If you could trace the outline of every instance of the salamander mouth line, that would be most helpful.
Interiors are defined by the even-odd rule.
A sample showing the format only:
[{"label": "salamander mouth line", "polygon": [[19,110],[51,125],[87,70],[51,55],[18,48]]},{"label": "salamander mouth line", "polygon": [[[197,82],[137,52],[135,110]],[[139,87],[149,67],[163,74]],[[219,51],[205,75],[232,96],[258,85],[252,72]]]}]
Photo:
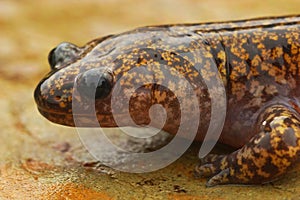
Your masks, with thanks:
[{"label": "salamander mouth line", "polygon": [[[43,113],[52,115],[56,115],[71,116],[83,116],[81,117],[85,116],[89,117],[92,116],[96,116],[96,112],[95,115],[91,114],[78,114],[70,113],[62,112],[51,110],[51,111],[47,109],[41,107],[37,107],[39,108],[37,109]],[[99,114],[102,116],[109,116],[112,114],[104,113]]]}]

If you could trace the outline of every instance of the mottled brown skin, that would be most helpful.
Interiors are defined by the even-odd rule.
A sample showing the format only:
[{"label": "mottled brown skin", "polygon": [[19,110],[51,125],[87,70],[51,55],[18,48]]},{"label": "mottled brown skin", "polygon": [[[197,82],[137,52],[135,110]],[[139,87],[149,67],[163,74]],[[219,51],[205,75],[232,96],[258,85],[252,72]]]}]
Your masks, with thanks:
[{"label": "mottled brown skin", "polygon": [[[88,76],[94,72],[104,76],[110,87],[102,88],[96,97],[96,105],[97,119],[102,127],[117,127],[111,112],[111,88],[122,77],[127,75],[126,79],[121,82],[122,89],[118,93],[120,103],[124,96],[133,85],[146,80],[167,80],[167,85],[178,90],[185,82],[175,81],[177,74],[166,77],[165,71],[160,69],[161,65],[165,65],[178,72],[191,84],[200,102],[199,107],[201,113],[198,131],[197,139],[203,139],[209,124],[211,112],[211,100],[205,83],[213,83],[219,76],[212,70],[211,59],[216,65],[226,90],[227,105],[219,105],[227,107],[225,124],[219,142],[235,147],[237,150],[229,155],[207,156],[196,169],[197,174],[201,176],[210,177],[207,186],[230,183],[251,184],[257,184],[269,182],[276,179],[289,170],[299,162],[300,144],[300,48],[300,16],[287,16],[289,17],[270,18],[217,23],[172,25],[147,27],[137,29],[124,33],[94,40],[80,48],[66,43],[67,50],[52,51],[49,57],[52,70],[39,84],[35,91],[35,98],[40,112],[49,120],[56,123],[69,126],[74,126],[72,111],[72,100],[79,99],[80,103],[83,97],[72,97],[73,85],[76,77],[79,85]],[[134,92],[130,102],[130,114],[135,123],[139,125],[148,124],[150,120],[148,112],[151,105],[158,103],[164,106],[167,112],[167,119],[163,129],[169,133],[176,134],[181,119],[178,100],[170,90],[157,84],[146,84]],[[80,126],[97,126],[89,120],[94,116],[82,115]],[[116,105],[117,115],[122,116],[126,111],[126,107]],[[139,74],[129,74],[129,69],[139,68]],[[189,91],[179,91],[188,99],[191,95]],[[118,125],[125,126],[129,125],[127,117]],[[190,108],[191,118],[194,110]],[[217,87],[212,90],[217,94]]]}]

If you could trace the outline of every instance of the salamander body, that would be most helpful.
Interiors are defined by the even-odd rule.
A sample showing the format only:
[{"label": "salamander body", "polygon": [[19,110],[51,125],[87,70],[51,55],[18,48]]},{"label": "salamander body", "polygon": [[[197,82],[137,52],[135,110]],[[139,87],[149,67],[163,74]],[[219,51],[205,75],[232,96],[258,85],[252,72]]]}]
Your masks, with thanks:
[{"label": "salamander body", "polygon": [[[158,125],[161,120],[150,119],[149,110],[154,104],[159,104],[166,110],[166,118],[162,129],[176,135],[182,120],[190,127],[196,126],[197,134],[196,139],[203,140],[208,129],[212,114],[213,98],[225,96],[225,102],[221,100],[217,106],[226,109],[223,128],[218,141],[238,149],[229,155],[207,155],[196,168],[196,173],[201,176],[209,177],[208,186],[231,183],[252,184],[265,183],[276,179],[299,163],[300,142],[300,16],[286,16],[288,17],[264,18],[229,22],[152,26],[135,29],[124,33],[108,36],[93,40],[81,48],[69,43],[62,43],[50,52],[49,57],[51,71],[38,85],[34,94],[40,113],[52,122],[69,126],[75,126],[74,121],[72,103],[75,99],[80,103],[87,99],[94,99],[97,120],[101,127],[112,127],[134,125]],[[76,126],[97,126],[91,120],[95,115],[82,115]],[[194,95],[198,101],[198,107],[188,104]],[[181,106],[185,113],[190,113],[190,120],[182,117]],[[78,95],[74,95],[74,84],[79,85]],[[184,104],[176,98],[178,94],[186,99]],[[220,79],[224,91],[216,84]],[[112,105],[113,93],[117,103]],[[129,100],[126,96],[134,89]],[[129,111],[131,119],[124,117]],[[117,84],[119,89],[114,93]],[[129,102],[127,106],[121,103]],[[116,116],[120,121],[115,122]]]}]

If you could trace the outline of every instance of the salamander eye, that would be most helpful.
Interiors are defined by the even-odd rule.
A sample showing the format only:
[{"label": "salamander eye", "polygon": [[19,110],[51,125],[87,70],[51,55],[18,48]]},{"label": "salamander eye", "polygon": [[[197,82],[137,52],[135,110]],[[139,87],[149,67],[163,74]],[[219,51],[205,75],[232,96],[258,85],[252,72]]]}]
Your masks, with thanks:
[{"label": "salamander eye", "polygon": [[96,99],[100,99],[104,98],[109,95],[112,88],[112,86],[111,81],[107,79],[108,78],[102,76],[99,81],[96,89],[95,97]]},{"label": "salamander eye", "polygon": [[78,86],[78,90],[80,94],[87,98],[92,99],[90,98],[102,99],[108,96],[110,93],[112,89],[113,85],[113,77],[111,73],[104,69],[95,68],[82,73],[77,77],[76,82]]},{"label": "salamander eye", "polygon": [[68,63],[73,62],[77,59],[82,51],[82,49],[73,44],[65,42],[64,42],[60,44],[55,48],[51,50],[48,56],[48,61],[52,70],[57,69],[61,66]]}]

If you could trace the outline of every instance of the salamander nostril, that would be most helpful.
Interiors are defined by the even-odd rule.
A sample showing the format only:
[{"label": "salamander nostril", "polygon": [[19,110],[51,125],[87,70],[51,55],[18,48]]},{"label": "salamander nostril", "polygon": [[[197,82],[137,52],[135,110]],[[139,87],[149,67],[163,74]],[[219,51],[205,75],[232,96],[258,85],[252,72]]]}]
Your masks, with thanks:
[{"label": "salamander nostril", "polygon": [[55,102],[56,101],[60,101],[62,98],[62,97],[58,95],[54,97]]}]

